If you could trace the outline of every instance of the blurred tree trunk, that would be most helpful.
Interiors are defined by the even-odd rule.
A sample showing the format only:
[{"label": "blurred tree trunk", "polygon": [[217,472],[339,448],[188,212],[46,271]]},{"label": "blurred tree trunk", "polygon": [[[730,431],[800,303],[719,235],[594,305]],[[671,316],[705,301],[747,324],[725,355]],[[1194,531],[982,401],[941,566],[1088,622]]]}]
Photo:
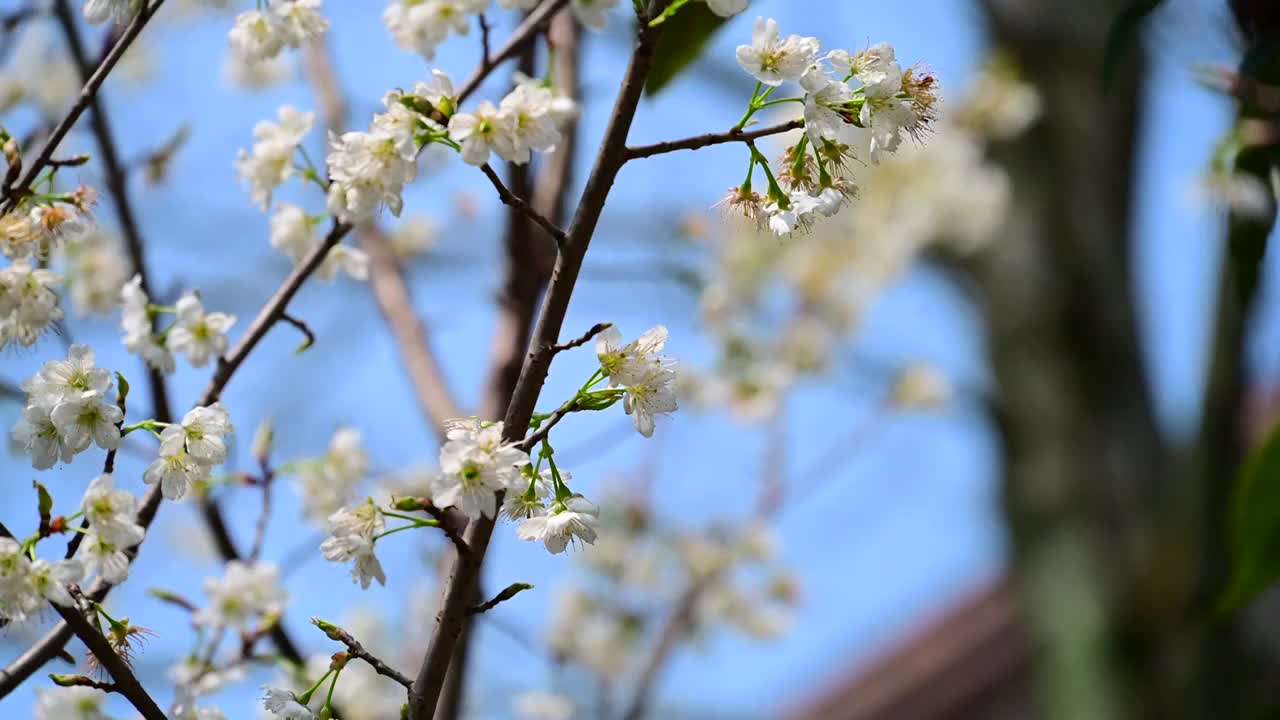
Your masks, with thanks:
[{"label": "blurred tree trunk", "polygon": [[1131,61],[1104,90],[1101,68],[1106,31],[1126,2],[1117,0],[1071,3],[1054,0],[984,0],[994,45],[1007,49],[1044,97],[1044,116],[1022,139],[995,152],[1011,172],[1015,196],[1009,228],[977,271],[988,322],[991,360],[999,387],[995,410],[1004,445],[1004,494],[1014,554],[1014,572],[1030,626],[1038,683],[1038,715],[1054,718],[1176,717],[1173,707],[1160,707],[1164,681],[1161,622],[1172,610],[1151,586],[1151,562],[1156,544],[1157,498],[1170,479],[1168,458],[1156,425],[1140,345],[1133,293],[1131,222],[1137,134],[1143,99],[1143,69]]}]

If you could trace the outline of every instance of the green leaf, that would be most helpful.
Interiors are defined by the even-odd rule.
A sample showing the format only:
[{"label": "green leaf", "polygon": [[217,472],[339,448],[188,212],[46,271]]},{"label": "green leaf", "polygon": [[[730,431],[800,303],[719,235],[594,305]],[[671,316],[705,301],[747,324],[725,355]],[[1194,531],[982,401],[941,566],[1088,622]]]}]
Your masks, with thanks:
[{"label": "green leaf", "polygon": [[38,510],[42,526],[47,526],[51,518],[53,503],[53,499],[45,486],[38,481],[33,480],[33,487],[37,490],[38,496]]},{"label": "green leaf", "polygon": [[1251,455],[1236,480],[1230,513],[1230,538],[1233,561],[1231,581],[1219,604],[1219,611],[1226,612],[1238,608],[1280,578],[1280,423],[1271,432],[1264,444]]},{"label": "green leaf", "polygon": [[705,3],[698,2],[686,5],[662,23],[663,30],[656,47],[654,63],[649,75],[646,88],[647,94],[654,95],[664,88],[682,71],[698,57],[716,31],[725,23],[726,19],[714,14]]},{"label": "green leaf", "polygon": [[1104,88],[1110,88],[1122,63],[1138,44],[1143,23],[1149,15],[1157,9],[1165,0],[1134,0],[1121,11],[1109,29],[1102,61],[1102,82]]}]

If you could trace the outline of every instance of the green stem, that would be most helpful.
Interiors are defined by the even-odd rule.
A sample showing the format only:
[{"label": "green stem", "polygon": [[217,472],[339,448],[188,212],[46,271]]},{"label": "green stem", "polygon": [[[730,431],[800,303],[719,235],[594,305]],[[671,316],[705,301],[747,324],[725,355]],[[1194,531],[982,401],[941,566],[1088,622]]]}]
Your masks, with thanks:
[{"label": "green stem", "polygon": [[766,108],[787,103],[799,103],[803,104],[805,102],[803,98],[795,97],[791,97],[787,98],[782,98],[761,103],[756,107],[756,111]]},{"label": "green stem", "polygon": [[418,529],[422,527],[437,527],[439,522],[433,521],[423,521],[416,523],[387,530],[373,537],[372,540],[375,542],[381,539],[399,532]]},{"label": "green stem", "polygon": [[412,516],[390,511],[382,510],[383,514],[388,517],[405,520],[410,522],[417,523],[422,522],[435,523],[435,520],[429,521],[422,518]]},{"label": "green stem", "polygon": [[685,5],[690,1],[688,0],[676,0],[670,4],[660,15],[649,23],[649,27],[655,27],[663,23],[668,19],[672,17]]},{"label": "green stem", "polygon": [[327,710],[331,713],[333,712],[332,701],[336,687],[336,684],[341,673],[341,669],[333,672],[333,677],[322,710]]},{"label": "green stem", "polygon": [[311,687],[301,695],[296,696],[298,702],[303,705],[308,705],[312,696],[318,689],[335,671],[330,669]]}]

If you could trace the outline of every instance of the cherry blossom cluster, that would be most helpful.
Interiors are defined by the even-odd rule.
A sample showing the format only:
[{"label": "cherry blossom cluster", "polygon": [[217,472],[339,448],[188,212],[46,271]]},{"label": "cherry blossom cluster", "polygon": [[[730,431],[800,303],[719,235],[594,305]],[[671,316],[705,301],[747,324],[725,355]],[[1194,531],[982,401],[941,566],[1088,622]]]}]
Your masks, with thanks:
[{"label": "cherry blossom cluster", "polygon": [[329,21],[320,14],[322,0],[267,0],[264,8],[260,1],[258,9],[243,12],[237,16],[228,36],[229,43],[235,57],[246,62],[259,62],[273,59],[286,47],[296,49],[309,39],[320,36],[329,28]]},{"label": "cherry blossom cluster", "polygon": [[[173,373],[176,367],[174,353],[184,354],[191,367],[204,368],[210,361],[224,356],[229,344],[226,334],[236,321],[236,317],[227,313],[206,311],[200,298],[193,292],[185,293],[173,307],[154,305],[142,288],[140,276],[135,276],[121,291],[122,320],[121,327],[124,343],[128,350],[144,359],[149,366],[165,373]],[[165,329],[158,331],[154,324],[156,317],[171,313],[175,320]]]},{"label": "cherry blossom cluster", "polygon": [[[120,583],[128,576],[128,558],[125,551],[141,542],[145,531],[136,522],[136,498],[126,491],[115,489],[111,475],[105,474],[93,479],[83,497],[79,512],[69,516],[51,517],[52,500],[41,486],[40,491],[49,504],[41,507],[42,529],[22,542],[12,538],[0,538],[0,618],[20,623],[37,612],[49,601],[69,608],[76,604],[68,586],[94,576],[108,583]],[[80,530],[85,536],[75,557],[51,562],[37,557],[38,542],[52,534],[66,532],[72,522],[82,517],[86,525]]]},{"label": "cherry blossom cluster", "polygon": [[[907,144],[878,163],[852,166],[846,177],[860,188],[847,213],[814,227],[802,242],[779,243],[775,235],[751,222],[730,224],[710,239],[712,258],[702,284],[703,321],[721,348],[714,369],[708,372],[690,372],[686,390],[699,405],[728,408],[744,420],[757,421],[771,416],[785,392],[799,382],[828,372],[830,359],[859,327],[865,312],[927,251],[961,255],[980,251],[995,239],[1008,213],[1010,190],[1006,172],[987,159],[987,144],[1018,136],[1035,120],[1039,105],[1037,93],[1004,64],[993,63],[979,74],[970,90],[935,122],[929,143]],[[794,146],[799,138],[783,136],[782,142]]]},{"label": "cherry blossom cluster", "polygon": [[48,360],[38,373],[22,383],[22,389],[27,395],[22,416],[12,433],[15,441],[31,454],[33,468],[46,469],[60,461],[69,462],[93,443],[105,450],[113,450],[118,447],[121,437],[120,425],[124,416],[114,392],[115,383],[110,371],[96,367],[93,349],[79,345],[71,345],[67,360]]},{"label": "cherry blossom cluster", "polygon": [[[747,180],[730,190],[723,205],[782,236],[811,227],[821,218],[834,216],[856,195],[857,187],[849,175],[865,146],[871,163],[878,163],[885,154],[897,151],[904,135],[921,139],[936,118],[939,100],[935,78],[920,66],[902,69],[890,44],[882,43],[861,51],[835,50],[823,56],[818,39],[796,35],[781,37],[774,19],[757,18],[751,44],[738,46],[737,63],[758,81],[747,110],[737,127],[744,128],[759,111],[788,103],[802,104],[805,133],[784,155],[775,174],[767,158],[751,143]],[[804,92],[802,97],[771,98],[775,90],[788,82],[798,83]],[[767,190],[764,196],[753,190],[752,179],[757,165],[767,177]]]},{"label": "cherry blossom cluster", "polygon": [[209,406],[192,408],[179,423],[166,425],[159,434],[160,444],[159,457],[146,469],[143,480],[148,484],[159,484],[165,499],[177,500],[185,495],[190,485],[209,482],[213,468],[225,462],[227,452],[225,437],[235,431],[228,413],[220,402]]}]

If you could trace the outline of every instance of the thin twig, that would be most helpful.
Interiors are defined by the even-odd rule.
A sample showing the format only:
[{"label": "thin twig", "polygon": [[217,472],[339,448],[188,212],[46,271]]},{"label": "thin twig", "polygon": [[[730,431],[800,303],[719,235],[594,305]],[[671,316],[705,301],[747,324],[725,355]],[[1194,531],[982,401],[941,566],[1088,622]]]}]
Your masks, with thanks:
[{"label": "thin twig", "polygon": [[583,410],[577,402],[577,397],[553,411],[539,426],[537,430],[523,439],[517,446],[527,452],[548,437],[551,430],[570,414]]},{"label": "thin twig", "polygon": [[[504,420],[504,439],[509,442],[521,441],[552,363],[549,348],[557,341],[585,255],[616,177],[627,159],[626,141],[653,62],[658,29],[641,28],[590,177],[585,187],[554,272],[530,346],[535,349],[526,358]],[[469,526],[466,537],[470,553],[455,559],[444,583],[444,598],[426,653],[410,693],[409,720],[426,720],[433,716],[454,650],[465,622],[466,614],[495,524],[492,518],[481,517]]]},{"label": "thin twig", "polygon": [[343,628],[324,621],[317,617],[312,617],[311,622],[323,631],[332,640],[343,643],[347,648],[350,655],[360,659],[372,667],[377,674],[390,678],[407,689],[411,687],[413,681],[365,649],[362,644]]},{"label": "thin twig", "polygon": [[264,549],[266,533],[271,514],[272,502],[272,490],[276,474],[265,456],[260,463],[260,482],[262,493],[262,500],[261,507],[255,527],[255,535],[248,558],[249,563],[255,563],[259,560]]},{"label": "thin twig", "polygon": [[565,232],[525,201],[511,192],[490,165],[487,163],[479,167],[493,185],[503,203],[519,211],[540,227],[555,240],[557,246],[562,247],[568,239]]},{"label": "thin twig", "polygon": [[53,158],[48,161],[47,166],[51,168],[55,168],[76,167],[84,165],[89,161],[90,157],[88,154],[78,154],[65,158]]},{"label": "thin twig", "polygon": [[514,57],[523,49],[526,44],[539,34],[557,11],[568,3],[568,0],[544,0],[544,2],[526,16],[525,20],[513,31],[505,44],[493,55],[486,53],[486,59],[459,88],[457,100],[460,104],[470,97],[497,66]]},{"label": "thin twig", "polygon": [[314,345],[316,341],[316,336],[306,322],[287,313],[283,313],[280,319],[297,329],[304,335],[304,342],[298,348],[298,352],[308,349]]},{"label": "thin twig", "polygon": [[445,511],[430,502],[425,502],[422,510],[436,520],[440,529],[453,544],[458,553],[464,554],[469,551],[467,545],[460,532],[458,518],[452,514]]},{"label": "thin twig", "polygon": [[12,209],[19,198],[27,192],[40,173],[47,165],[60,144],[95,98],[97,91],[120,59],[165,0],[154,0],[149,4],[144,6],[130,23],[83,87],[77,100],[64,118],[54,129],[41,151],[15,186],[0,199],[0,213]]},{"label": "thin twig", "polygon": [[485,13],[480,13],[477,18],[480,29],[480,36],[482,49],[481,64],[482,69],[491,65],[490,56],[491,52],[490,47],[490,36],[491,30]]},{"label": "thin twig", "polygon": [[526,583],[513,583],[504,589],[493,598],[486,602],[479,605],[468,608],[466,614],[472,616],[485,613],[498,605],[511,599],[521,592],[532,589],[533,585]]},{"label": "thin twig", "polygon": [[717,133],[710,133],[683,139],[627,148],[625,158],[629,161],[682,150],[694,150],[716,145],[739,142],[750,144],[757,139],[793,131],[804,127],[804,119],[796,119],[788,122],[751,131],[733,130]]},{"label": "thin twig", "polygon": [[590,328],[586,333],[579,337],[564,343],[557,343],[550,348],[550,352],[554,355],[564,351],[582,346],[588,343],[598,335],[612,326],[612,323],[607,322],[603,323],[598,323]]}]

